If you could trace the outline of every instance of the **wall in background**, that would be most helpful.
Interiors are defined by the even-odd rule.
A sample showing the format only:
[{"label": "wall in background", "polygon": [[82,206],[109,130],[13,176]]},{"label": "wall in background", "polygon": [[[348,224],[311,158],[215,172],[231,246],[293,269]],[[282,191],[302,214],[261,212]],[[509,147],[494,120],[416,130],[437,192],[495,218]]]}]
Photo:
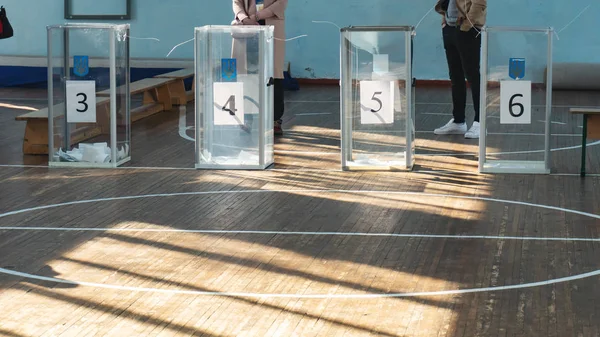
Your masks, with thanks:
[{"label": "wall in background", "polygon": [[[338,26],[357,25],[416,25],[434,5],[434,0],[289,0],[286,28],[288,38],[305,34],[309,36],[288,42],[286,60],[292,64],[292,76],[306,78],[339,78],[339,29],[333,25],[312,23],[315,19],[335,22]],[[596,26],[600,11],[600,2],[588,0],[503,0],[488,2],[488,25],[552,26],[560,30],[579,14],[587,5],[592,6],[554,39],[554,62],[600,62],[600,31]],[[132,31],[131,54],[132,58],[164,58],[175,45],[193,38],[193,28],[197,26],[229,24],[233,16],[230,0],[133,0],[133,15],[130,21]],[[65,23],[63,0],[1,0],[15,29],[15,37],[0,41],[0,66],[4,55],[33,56],[44,56],[46,52],[46,25]],[[432,11],[420,22],[415,42],[415,77],[422,79],[448,79],[441,36],[439,15]],[[188,43],[178,48],[170,55],[169,59],[193,59],[193,43]],[[508,50],[529,45],[528,39],[523,38],[504,39],[498,46]],[[159,41],[139,38],[155,38]]]}]

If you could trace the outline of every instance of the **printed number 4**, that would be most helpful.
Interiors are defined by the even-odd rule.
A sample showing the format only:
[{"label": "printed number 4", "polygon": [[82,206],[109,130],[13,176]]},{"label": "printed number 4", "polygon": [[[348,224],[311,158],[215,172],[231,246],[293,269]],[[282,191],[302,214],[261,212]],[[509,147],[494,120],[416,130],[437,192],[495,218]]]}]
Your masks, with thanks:
[{"label": "printed number 4", "polygon": [[[518,94],[514,94],[510,99],[509,104],[509,113],[514,117],[520,117],[523,115],[524,111],[524,106],[520,103],[514,103],[513,100],[517,97],[524,97],[522,96],[524,95],[516,93]],[[513,111],[513,107],[514,107],[517,106],[520,108],[520,112],[516,113]]]},{"label": "printed number 4", "polygon": [[382,108],[382,101],[374,96],[379,95],[383,94],[381,93],[383,92],[375,92],[372,97],[372,100],[378,102],[379,104],[379,108],[377,110],[373,109],[371,109],[371,112],[375,113],[379,112]]},{"label": "printed number 4", "polygon": [[84,109],[80,110],[81,109],[76,109],[78,113],[79,112],[82,113],[87,111],[88,109],[88,104],[86,103],[87,97],[88,96],[84,93],[79,93],[75,96],[80,97],[78,96],[83,96],[83,99],[77,103],[82,104],[84,105]]},{"label": "printed number 4", "polygon": [[[223,111],[227,111],[232,116],[234,116],[237,110],[235,106],[235,96],[233,95],[231,95],[228,100],[222,108]],[[231,106],[229,107],[231,108],[227,108],[227,105]]]}]

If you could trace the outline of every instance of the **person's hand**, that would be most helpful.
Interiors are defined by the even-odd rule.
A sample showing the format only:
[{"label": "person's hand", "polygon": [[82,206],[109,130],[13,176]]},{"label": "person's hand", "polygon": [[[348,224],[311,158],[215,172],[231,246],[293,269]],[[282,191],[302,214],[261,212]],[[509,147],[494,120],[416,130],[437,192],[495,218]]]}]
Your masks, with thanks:
[{"label": "person's hand", "polygon": [[242,24],[247,25],[259,25],[259,24],[256,20],[251,17],[248,17],[243,20],[242,19]]}]

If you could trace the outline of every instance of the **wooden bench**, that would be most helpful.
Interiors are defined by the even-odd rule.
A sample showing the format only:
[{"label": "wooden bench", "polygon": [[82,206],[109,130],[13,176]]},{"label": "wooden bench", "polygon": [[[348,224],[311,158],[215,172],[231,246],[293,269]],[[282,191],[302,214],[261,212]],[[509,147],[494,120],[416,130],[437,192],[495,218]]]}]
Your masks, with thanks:
[{"label": "wooden bench", "polygon": [[581,174],[580,172],[581,177],[585,177],[586,167],[586,152],[587,138],[596,139],[600,139],[600,109],[588,108],[571,108],[569,113],[583,115],[583,124],[582,141]]},{"label": "wooden bench", "polygon": [[[163,74],[157,75],[156,74],[155,78],[165,78],[174,79],[176,82],[171,83],[169,87],[173,98],[173,104],[178,105],[184,105],[189,102],[194,100],[195,78],[195,73],[193,68],[188,69],[183,69]],[[190,77],[194,77],[191,91],[186,91],[184,81]]]},{"label": "wooden bench", "polygon": [[[142,106],[130,109],[131,123],[159,112],[171,110],[173,105],[169,86],[177,80],[173,78],[147,78],[130,84],[130,95],[143,94],[143,101]],[[23,154],[48,154],[48,108],[45,108],[15,117],[17,121],[27,121],[24,138],[23,149]],[[109,133],[110,99],[110,90],[108,89],[97,93],[97,105],[98,123],[94,124],[76,124],[71,131],[71,143],[77,143],[100,135]],[[59,104],[54,106],[56,111],[64,111],[64,104]],[[55,118],[62,120],[62,116],[58,114]],[[117,124],[123,124],[124,120],[118,120]]]},{"label": "wooden bench", "polygon": [[[170,90],[170,85],[177,80],[170,78],[147,78],[130,83],[130,95],[143,94],[143,102],[141,107],[131,108],[130,114],[131,116],[131,123],[157,113],[171,110],[173,106],[172,97]],[[110,90],[108,89],[97,93],[98,96],[106,97],[110,97]]]},{"label": "wooden bench", "polygon": [[[39,109],[16,117],[15,119],[19,121],[26,121],[26,125],[23,144],[23,154],[35,155],[48,154],[48,142],[49,138],[48,133],[48,108]],[[79,123],[72,125],[70,143],[78,143],[102,134],[108,134],[110,126],[108,122],[110,111],[110,99],[98,97],[96,101],[97,109],[98,123],[95,124]],[[54,105],[54,111],[60,112],[55,115],[54,125],[56,129],[59,126],[56,124],[64,122],[64,103]],[[57,137],[54,142],[58,142],[61,140]]]}]

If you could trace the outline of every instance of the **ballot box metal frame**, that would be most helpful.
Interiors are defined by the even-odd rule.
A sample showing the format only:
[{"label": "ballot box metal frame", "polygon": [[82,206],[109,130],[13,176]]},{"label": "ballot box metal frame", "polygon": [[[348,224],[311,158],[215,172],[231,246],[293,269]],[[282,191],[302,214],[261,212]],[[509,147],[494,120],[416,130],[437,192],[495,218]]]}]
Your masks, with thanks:
[{"label": "ballot box metal frame", "polygon": [[[343,171],[360,170],[378,170],[401,171],[412,171],[415,161],[415,142],[416,138],[415,121],[415,109],[414,100],[415,90],[413,76],[413,47],[414,37],[416,34],[414,26],[348,26],[340,29],[340,111],[341,133],[341,167]],[[351,98],[352,97],[353,83],[355,79],[351,78],[352,71],[351,70],[352,62],[349,55],[350,47],[350,41],[344,38],[345,33],[351,32],[396,32],[405,34],[405,51],[406,73],[405,80],[406,110],[405,130],[406,140],[405,144],[406,150],[404,158],[405,165],[392,166],[384,165],[350,165],[353,152],[353,124],[347,120],[347,116],[354,110],[354,103]]]},{"label": "ballot box metal frame", "polygon": [[[274,104],[273,100],[274,58],[274,27],[270,25],[264,26],[238,26],[208,25],[194,28],[194,63],[195,73],[198,83],[195,87],[195,168],[209,170],[264,170],[274,166],[274,145],[273,114]],[[213,137],[212,132],[205,137],[203,132],[207,132],[205,126],[213,121],[212,112],[213,103],[214,82],[213,75],[215,70],[212,64],[200,64],[200,58],[205,57],[209,60],[213,42],[210,36],[209,30],[226,31],[230,33],[247,31],[256,34],[264,52],[258,52],[259,75],[258,86],[259,107],[258,120],[258,165],[214,164],[201,161],[202,151],[205,147],[205,143],[211,143]],[[200,43],[206,43],[206,55],[200,55]],[[207,41],[200,41],[199,35],[204,33],[208,35]],[[271,148],[267,149],[268,144]]]},{"label": "ballot box metal frame", "polygon": [[[47,44],[48,108],[48,166],[60,168],[70,167],[89,168],[116,168],[131,160],[131,123],[130,116],[131,112],[130,91],[130,24],[90,23],[64,23],[66,24],[51,25],[47,26]],[[59,81],[63,83],[62,89],[64,94],[63,101],[65,105],[64,128],[66,134],[65,147],[71,147],[71,127],[67,121],[66,93],[66,83],[71,78],[70,69],[72,63],[71,58],[69,32],[77,29],[88,30],[104,30],[109,34],[108,57],[109,81],[109,115],[110,155],[111,161],[106,163],[70,162],[54,161],[54,138],[55,134],[54,125],[55,108],[54,97],[54,68],[55,60],[52,36],[54,30],[63,30],[63,52],[62,68],[66,69],[65,78]],[[119,86],[124,93],[120,99],[124,100],[125,109],[122,113],[125,117],[125,128],[127,151],[125,158],[118,159],[117,148],[118,141],[117,118],[117,43],[116,32],[124,32],[122,41],[118,41],[125,46],[126,57],[122,60],[125,69],[124,82]],[[92,57],[89,62],[94,62]]]},{"label": "ballot box metal frame", "polygon": [[[550,143],[551,131],[552,103],[552,75],[553,53],[553,39],[554,29],[551,27],[525,27],[503,26],[485,26],[481,29],[482,39],[481,58],[480,125],[479,152],[478,164],[479,173],[504,173],[527,174],[548,174],[552,171],[550,165],[551,155]],[[538,32],[547,36],[547,59],[545,82],[545,117],[544,124],[545,128],[544,139],[544,161],[496,160],[487,160],[487,101],[489,49],[489,36],[490,32],[519,32],[534,33]]]}]

